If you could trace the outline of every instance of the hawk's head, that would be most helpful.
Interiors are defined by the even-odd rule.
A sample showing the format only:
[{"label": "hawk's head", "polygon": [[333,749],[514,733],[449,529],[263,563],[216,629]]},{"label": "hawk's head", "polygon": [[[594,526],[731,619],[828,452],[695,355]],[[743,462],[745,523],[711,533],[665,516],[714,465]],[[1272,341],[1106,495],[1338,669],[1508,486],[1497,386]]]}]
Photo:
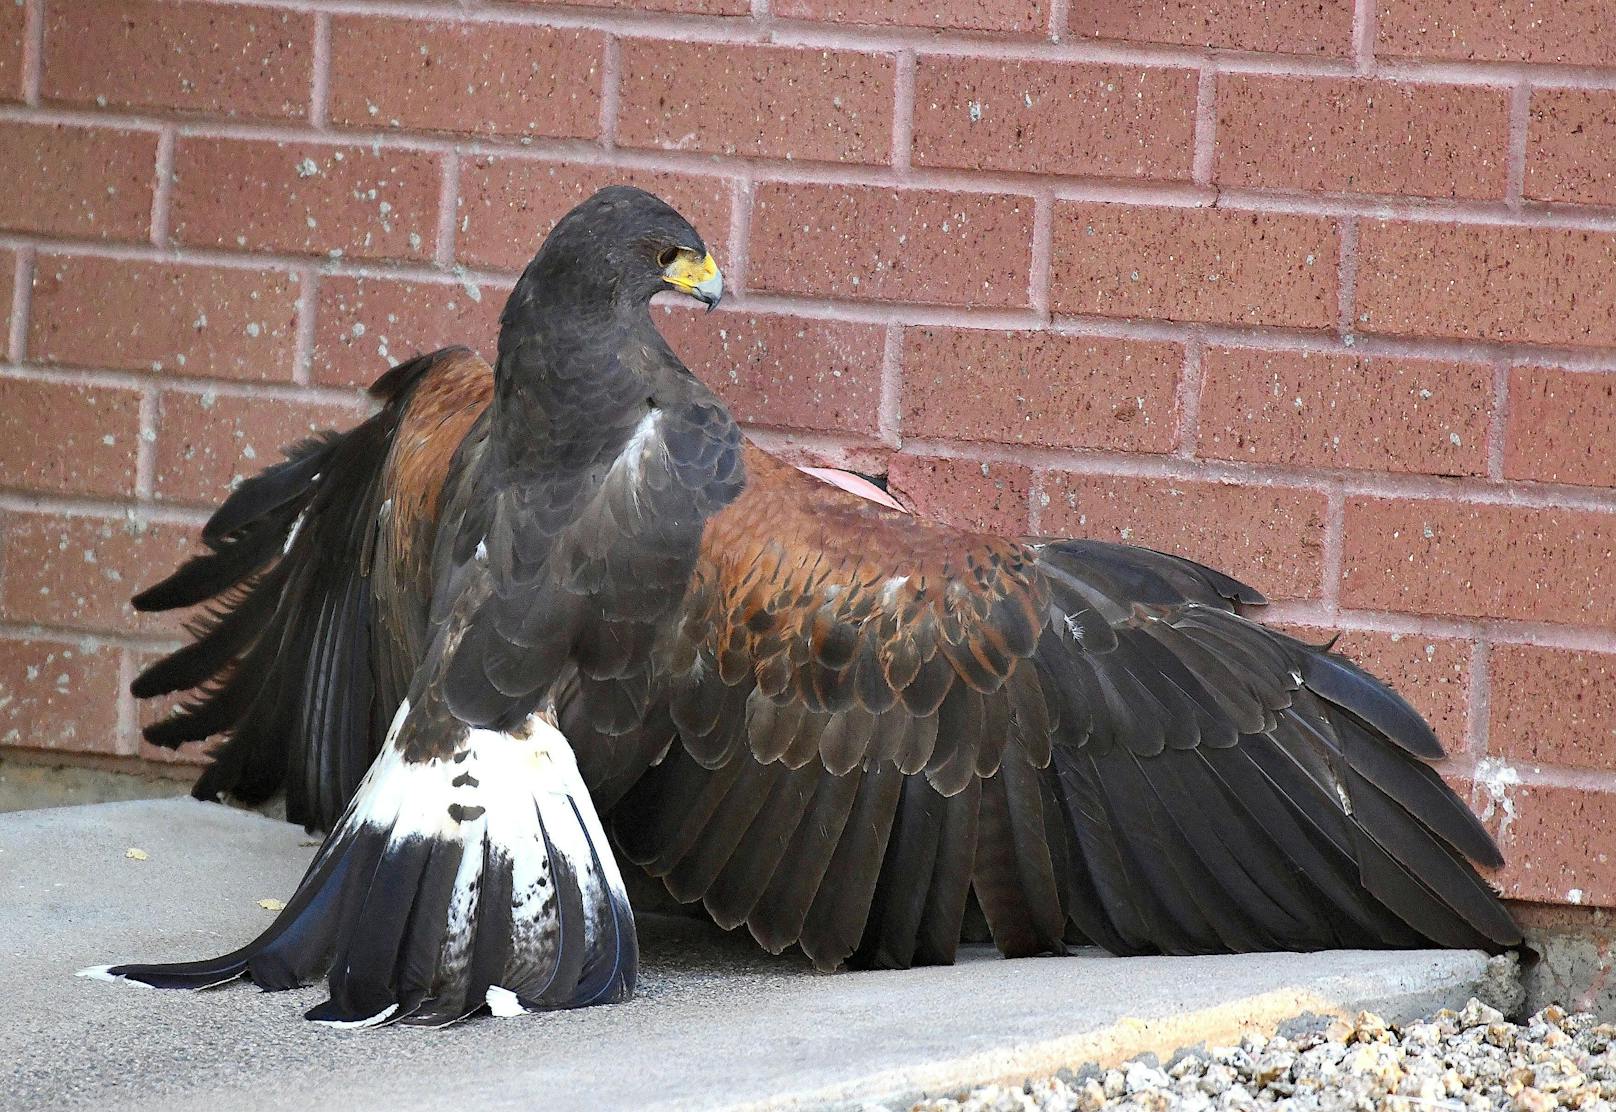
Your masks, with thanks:
[{"label": "hawk's head", "polygon": [[674,208],[648,192],[627,185],[603,188],[567,213],[553,228],[528,272],[546,280],[576,283],[620,305],[643,306],[658,292],[673,289],[714,307],[724,291],[722,275],[699,233]]}]

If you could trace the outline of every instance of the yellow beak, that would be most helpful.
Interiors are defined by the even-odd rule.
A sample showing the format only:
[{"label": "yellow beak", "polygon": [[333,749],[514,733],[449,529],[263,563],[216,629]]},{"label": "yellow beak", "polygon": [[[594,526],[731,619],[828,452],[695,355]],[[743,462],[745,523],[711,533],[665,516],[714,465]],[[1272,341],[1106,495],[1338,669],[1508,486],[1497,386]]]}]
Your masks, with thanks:
[{"label": "yellow beak", "polygon": [[723,281],[722,274],[710,252],[698,261],[693,253],[681,252],[678,258],[663,271],[663,280],[675,288],[706,304],[710,310],[720,301],[723,291]]}]

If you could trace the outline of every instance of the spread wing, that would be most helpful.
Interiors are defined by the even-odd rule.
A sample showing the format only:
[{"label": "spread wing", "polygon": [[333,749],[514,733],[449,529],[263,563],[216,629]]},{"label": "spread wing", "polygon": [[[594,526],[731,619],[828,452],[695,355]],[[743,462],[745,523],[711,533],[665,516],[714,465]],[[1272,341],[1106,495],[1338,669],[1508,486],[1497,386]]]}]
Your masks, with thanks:
[{"label": "spread wing", "polygon": [[139,610],[167,610],[207,603],[211,608],[194,627],[195,640],[144,670],[132,687],[139,698],[188,690],[195,694],[173,714],[145,728],[148,740],[165,747],[227,734],[192,793],[259,803],[285,788],[288,819],[325,830],[333,827],[383,743],[391,718],[424,651],[429,563],[438,514],[439,493],[457,447],[491,395],[492,370],[468,348],[448,348],[398,365],[371,387],[381,412],[350,431],[320,435],[287,451],[289,459],[242,483],[202,530],[206,551],[133,600]]},{"label": "spread wing", "polygon": [[[1089,542],[1011,541],[963,533],[868,504],[750,450],[746,493],[710,522],[679,620],[659,647],[667,716],[600,742],[602,753],[649,752],[675,734],[683,744],[642,778],[616,808],[622,846],[682,900],[701,899],[721,925],[744,924],[773,950],[797,942],[822,966],[949,961],[971,897],[1005,952],[1055,951],[1076,934],[1120,952],[1184,952],[1430,944],[1495,947],[1517,941],[1519,931],[1470,863],[1499,864],[1491,838],[1427,764],[1442,752],[1426,724],[1397,695],[1341,658],[1240,617],[1231,604],[1262,601],[1252,590],[1203,566],[1148,550]],[[606,759],[594,777],[607,805],[621,792]]]}]

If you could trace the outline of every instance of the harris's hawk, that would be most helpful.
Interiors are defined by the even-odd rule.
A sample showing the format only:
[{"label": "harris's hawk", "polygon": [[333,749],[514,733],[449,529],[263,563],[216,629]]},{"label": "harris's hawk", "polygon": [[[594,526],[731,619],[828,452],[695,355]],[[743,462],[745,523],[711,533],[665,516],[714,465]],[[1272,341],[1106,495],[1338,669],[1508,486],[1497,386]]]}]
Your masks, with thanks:
[{"label": "harris's hawk", "polygon": [[1429,726],[1395,693],[1341,656],[1259,625],[1236,608],[1263,602],[1255,590],[1198,563],[1134,546],[966,533],[837,490],[747,445],[725,407],[679,361],[651,322],[651,296],[670,287],[713,304],[722,281],[700,235],[666,204],[636,189],[609,188],[572,210],[551,232],[505,306],[495,367],[459,348],[396,366],[373,387],[381,412],[352,431],[313,439],[233,493],[204,529],[205,552],[135,600],[146,611],[216,603],[194,640],[138,677],[135,694],[201,693],[147,735],[160,746],[227,733],[194,792],[256,802],[284,790],[289,819],[331,831],[291,902],[259,939],[217,960],[97,971],[161,986],[197,987],[243,976],[268,989],[329,978],[330,997],[309,1018],[350,1025],[448,1022],[485,1006],[500,1014],[619,1000],[633,991],[636,935],[614,851],[774,952],[796,943],[821,968],[949,963],[973,901],[1005,955],[1045,953],[1085,940],[1122,954],[1441,945],[1498,949],[1519,942],[1519,929],[1475,868],[1502,861],[1486,831],[1429,765],[1443,753]]}]

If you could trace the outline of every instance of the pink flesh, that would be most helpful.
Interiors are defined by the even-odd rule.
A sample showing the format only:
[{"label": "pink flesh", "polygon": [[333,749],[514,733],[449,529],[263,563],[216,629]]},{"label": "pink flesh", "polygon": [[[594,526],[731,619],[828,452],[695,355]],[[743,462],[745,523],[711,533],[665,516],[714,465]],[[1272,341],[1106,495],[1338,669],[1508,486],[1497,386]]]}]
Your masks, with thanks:
[{"label": "pink flesh", "polygon": [[863,477],[849,472],[831,468],[799,466],[800,470],[829,484],[881,505],[907,513],[908,509],[896,501],[892,496]]}]

